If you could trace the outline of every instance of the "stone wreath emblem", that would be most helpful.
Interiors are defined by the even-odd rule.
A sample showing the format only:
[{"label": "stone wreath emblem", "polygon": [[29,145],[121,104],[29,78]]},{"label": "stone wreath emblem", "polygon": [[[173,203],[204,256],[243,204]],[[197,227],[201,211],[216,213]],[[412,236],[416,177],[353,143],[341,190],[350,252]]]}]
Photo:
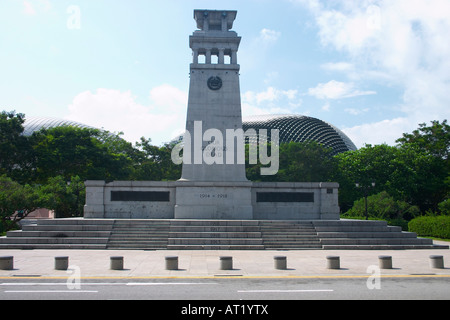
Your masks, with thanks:
[{"label": "stone wreath emblem", "polygon": [[209,88],[210,89],[216,91],[221,89],[223,84],[221,78],[216,76],[216,77],[213,76],[208,79],[207,84]]}]

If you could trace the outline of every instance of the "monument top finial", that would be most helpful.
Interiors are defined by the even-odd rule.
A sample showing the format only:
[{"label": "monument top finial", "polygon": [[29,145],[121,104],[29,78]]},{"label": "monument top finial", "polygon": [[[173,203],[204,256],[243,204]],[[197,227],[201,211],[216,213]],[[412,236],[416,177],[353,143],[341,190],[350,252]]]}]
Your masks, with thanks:
[{"label": "monument top finial", "polygon": [[197,28],[204,31],[220,31],[225,32],[232,29],[234,20],[236,19],[237,11],[223,10],[203,10],[199,9],[194,11],[194,18],[197,23]]}]

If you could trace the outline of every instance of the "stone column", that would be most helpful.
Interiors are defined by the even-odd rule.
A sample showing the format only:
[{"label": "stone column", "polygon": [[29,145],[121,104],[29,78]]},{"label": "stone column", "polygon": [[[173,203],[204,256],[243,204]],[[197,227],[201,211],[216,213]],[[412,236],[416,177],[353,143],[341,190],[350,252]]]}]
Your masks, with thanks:
[{"label": "stone column", "polygon": [[222,27],[221,25],[222,32],[227,32],[228,30],[228,24],[227,15],[228,14],[224,13],[222,15]]},{"label": "stone column", "polygon": [[207,64],[211,64],[211,49],[207,49],[206,52],[206,59],[205,63]]},{"label": "stone column", "polygon": [[204,17],[203,30],[205,31],[209,31],[209,24],[208,13],[206,12],[204,13]]},{"label": "stone column", "polygon": [[224,64],[224,53],[225,49],[223,48],[219,48],[219,51],[218,64]]},{"label": "stone column", "polygon": [[198,49],[194,49],[193,52],[193,62],[194,64],[198,64],[198,57],[199,53]]},{"label": "stone column", "polygon": [[237,64],[237,50],[232,50],[231,55],[231,64]]}]

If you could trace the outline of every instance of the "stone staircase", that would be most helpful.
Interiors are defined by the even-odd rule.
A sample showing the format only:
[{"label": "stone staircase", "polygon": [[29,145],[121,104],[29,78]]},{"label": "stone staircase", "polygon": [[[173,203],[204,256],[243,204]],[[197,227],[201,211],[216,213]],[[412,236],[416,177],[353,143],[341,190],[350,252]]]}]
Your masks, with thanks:
[{"label": "stone staircase", "polygon": [[259,226],[259,221],[241,220],[172,220],[170,230],[167,249],[172,250],[263,250],[264,248],[262,237]]},{"label": "stone staircase", "polygon": [[110,235],[105,249],[124,250],[162,250],[167,248],[169,231],[170,231],[170,221],[166,220],[114,220]]},{"label": "stone staircase", "polygon": [[265,249],[276,250],[292,250],[315,249],[322,249],[321,243],[314,226],[311,221],[260,221],[260,227],[263,239]]},{"label": "stone staircase", "polygon": [[65,219],[49,219],[42,220],[38,219],[35,224],[24,224],[21,230],[7,232],[7,236],[0,238],[0,249],[105,249],[107,243],[109,238],[114,220]]},{"label": "stone staircase", "polygon": [[446,249],[450,247],[433,244],[431,239],[418,238],[415,233],[402,232],[400,227],[387,226],[386,222],[378,221],[345,220],[335,221],[267,221],[245,220],[147,220],[87,219],[70,219],[38,220],[36,224],[24,225],[22,230],[8,232],[6,237],[0,237],[0,249],[91,249],[102,250],[106,249],[127,250],[301,250],[313,249],[320,250],[381,250],[404,249]]},{"label": "stone staircase", "polygon": [[313,221],[314,226],[321,243],[324,250],[393,250],[398,249],[402,250],[409,249],[448,249],[450,246],[435,245],[431,239],[418,238],[416,233],[408,232],[402,232],[401,227],[393,226],[388,226],[385,221],[344,220],[338,221]]}]

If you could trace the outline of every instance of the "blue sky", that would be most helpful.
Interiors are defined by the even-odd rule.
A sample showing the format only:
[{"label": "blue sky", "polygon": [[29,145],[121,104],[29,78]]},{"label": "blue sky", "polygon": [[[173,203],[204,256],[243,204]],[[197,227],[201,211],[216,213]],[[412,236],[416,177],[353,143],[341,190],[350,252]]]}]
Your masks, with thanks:
[{"label": "blue sky", "polygon": [[238,15],[233,28],[242,38],[238,59],[240,66],[243,115],[295,113],[315,117],[331,123],[346,132],[356,145],[388,143],[392,145],[404,133],[416,129],[419,123],[448,119],[450,100],[450,0],[364,0],[360,1],[290,0],[241,0],[237,1],[165,0],[0,0],[0,109],[17,111],[30,116],[50,116],[68,119],[116,132],[124,131],[124,137],[134,143],[143,135],[158,145],[171,139],[184,130],[189,84],[189,65],[192,59],[188,38],[196,30],[193,9],[217,9],[238,10]]}]

